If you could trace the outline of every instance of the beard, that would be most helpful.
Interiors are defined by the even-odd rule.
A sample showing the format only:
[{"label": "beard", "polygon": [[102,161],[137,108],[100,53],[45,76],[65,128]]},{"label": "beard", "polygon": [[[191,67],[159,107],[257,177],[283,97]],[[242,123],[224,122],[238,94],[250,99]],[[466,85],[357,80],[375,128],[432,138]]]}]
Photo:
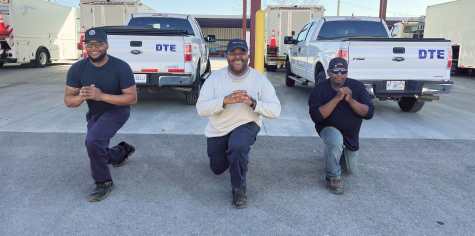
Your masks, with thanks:
[{"label": "beard", "polygon": [[234,65],[230,63],[228,67],[232,74],[236,75],[243,74],[248,71],[248,66],[245,59],[244,61],[243,59],[243,65],[241,69],[239,71],[238,68],[234,67]]},{"label": "beard", "polygon": [[107,55],[107,51],[106,51],[97,58],[92,58],[90,55],[88,56],[92,62],[99,62],[103,61],[106,55]]}]

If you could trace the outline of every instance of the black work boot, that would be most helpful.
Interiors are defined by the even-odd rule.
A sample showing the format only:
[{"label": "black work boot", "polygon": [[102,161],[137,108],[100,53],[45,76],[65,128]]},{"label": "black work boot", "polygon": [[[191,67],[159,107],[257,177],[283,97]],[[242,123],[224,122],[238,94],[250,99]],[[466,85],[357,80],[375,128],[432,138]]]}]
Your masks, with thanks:
[{"label": "black work boot", "polygon": [[339,179],[337,179],[331,180],[327,175],[325,178],[325,182],[330,192],[335,193],[333,194],[343,195],[344,193],[344,189],[343,185]]},{"label": "black work boot", "polygon": [[233,200],[233,207],[237,209],[242,209],[246,207],[247,205],[247,198],[246,189],[242,190],[232,190]]},{"label": "black work boot", "polygon": [[89,198],[89,201],[92,202],[96,202],[101,200],[107,197],[109,193],[113,190],[114,186],[112,180],[108,180],[110,181],[102,182],[96,182],[95,184],[95,188],[91,194]]},{"label": "black work boot", "polygon": [[124,142],[122,142],[117,145],[123,146],[125,150],[125,154],[123,158],[123,160],[118,163],[112,164],[109,165],[112,167],[119,167],[123,165],[129,156],[130,156],[134,153],[135,149],[133,146]]}]

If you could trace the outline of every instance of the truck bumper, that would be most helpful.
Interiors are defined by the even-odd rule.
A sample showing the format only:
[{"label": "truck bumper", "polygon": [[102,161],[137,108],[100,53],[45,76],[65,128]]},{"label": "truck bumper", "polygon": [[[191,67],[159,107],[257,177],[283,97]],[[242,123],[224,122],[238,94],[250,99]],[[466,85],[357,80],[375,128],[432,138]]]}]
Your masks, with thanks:
[{"label": "truck bumper", "polygon": [[0,62],[9,63],[17,63],[17,59],[15,58],[2,58],[1,57]]},{"label": "truck bumper", "polygon": [[[170,87],[185,86],[189,86],[193,84],[195,78],[194,74],[181,74],[159,73],[154,73],[152,74],[146,74],[146,83],[140,83],[136,82],[136,86],[139,87]],[[136,73],[139,74],[144,74],[142,73]]]},{"label": "truck bumper", "polygon": [[370,96],[377,97],[388,97],[392,98],[403,97],[413,97],[428,96],[436,94],[449,94],[453,87],[453,81],[426,81],[406,80],[405,83],[404,90],[387,90],[387,81],[367,81],[361,80],[365,85],[368,92]]}]

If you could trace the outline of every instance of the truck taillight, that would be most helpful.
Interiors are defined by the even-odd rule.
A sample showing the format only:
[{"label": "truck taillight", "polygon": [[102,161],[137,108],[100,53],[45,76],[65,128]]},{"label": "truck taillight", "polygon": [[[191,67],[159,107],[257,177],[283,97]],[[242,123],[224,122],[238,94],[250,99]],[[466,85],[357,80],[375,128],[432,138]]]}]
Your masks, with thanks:
[{"label": "truck taillight", "polygon": [[192,51],[192,45],[185,45],[185,53],[191,53]]},{"label": "truck taillight", "polygon": [[185,62],[191,62],[192,60],[192,45],[185,45]]},{"label": "truck taillight", "polygon": [[336,53],[336,57],[340,57],[343,58],[348,61],[348,50],[340,49],[338,49]]},{"label": "truck taillight", "polygon": [[449,50],[449,54],[448,59],[447,69],[451,69],[452,61],[452,50]]}]

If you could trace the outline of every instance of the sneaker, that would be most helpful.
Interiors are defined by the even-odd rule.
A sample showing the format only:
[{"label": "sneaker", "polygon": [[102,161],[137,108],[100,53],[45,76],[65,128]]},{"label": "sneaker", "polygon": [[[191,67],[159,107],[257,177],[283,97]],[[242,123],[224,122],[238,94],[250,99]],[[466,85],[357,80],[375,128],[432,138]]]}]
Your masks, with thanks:
[{"label": "sneaker", "polygon": [[337,179],[331,180],[327,175],[325,178],[325,182],[329,191],[335,194],[342,195],[344,194],[344,189],[343,185],[339,179]]},{"label": "sneaker", "polygon": [[133,146],[124,142],[120,142],[122,143],[117,144],[124,147],[126,154],[124,156],[123,160],[121,162],[113,164],[110,164],[111,167],[119,167],[123,165],[129,156],[130,156],[134,153],[135,149]]},{"label": "sneaker", "polygon": [[246,189],[242,190],[232,190],[233,200],[233,207],[237,209],[242,209],[246,207],[247,205],[247,198]]},{"label": "sneaker", "polygon": [[113,190],[114,186],[112,180],[108,180],[110,181],[102,182],[96,182],[95,184],[95,188],[91,194],[89,198],[89,201],[92,202],[96,202],[101,200],[107,197],[109,193]]}]

